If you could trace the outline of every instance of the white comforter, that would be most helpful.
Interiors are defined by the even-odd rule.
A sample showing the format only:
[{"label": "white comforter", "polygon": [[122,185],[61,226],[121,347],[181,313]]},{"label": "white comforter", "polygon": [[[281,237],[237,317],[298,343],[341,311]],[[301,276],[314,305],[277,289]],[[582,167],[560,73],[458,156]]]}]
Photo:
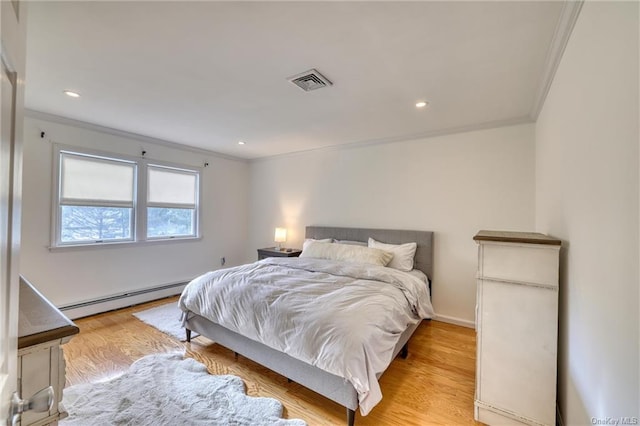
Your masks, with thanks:
[{"label": "white comforter", "polygon": [[427,284],[411,274],[384,267],[307,258],[270,258],[254,263],[207,273],[193,280],[185,289],[179,301],[182,310],[193,312],[242,335],[348,380],[357,391],[361,414],[366,415],[383,397],[375,374],[383,372],[392,360],[393,350],[401,334],[409,325],[433,315]]}]

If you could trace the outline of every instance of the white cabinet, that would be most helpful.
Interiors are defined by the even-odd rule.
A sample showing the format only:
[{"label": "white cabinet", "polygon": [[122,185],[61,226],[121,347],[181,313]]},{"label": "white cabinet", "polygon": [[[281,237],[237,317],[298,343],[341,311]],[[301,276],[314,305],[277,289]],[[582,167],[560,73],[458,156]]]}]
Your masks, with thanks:
[{"label": "white cabinet", "polygon": [[475,420],[491,425],[501,424],[555,425],[558,297],[559,252],[562,241],[541,234],[512,232],[481,231],[474,238],[478,245],[477,304],[476,310],[477,358],[475,404]]},{"label": "white cabinet", "polygon": [[62,398],[62,393],[65,386],[65,362],[62,345],[70,340],[80,330],[74,324],[25,280],[21,277],[20,282],[19,311],[18,362],[18,392],[22,398],[29,398],[39,391],[50,386],[54,389],[54,401],[50,410],[43,412],[26,411],[22,415],[18,424],[22,426],[32,426],[57,425],[59,420],[67,416],[63,408],[59,403]]}]

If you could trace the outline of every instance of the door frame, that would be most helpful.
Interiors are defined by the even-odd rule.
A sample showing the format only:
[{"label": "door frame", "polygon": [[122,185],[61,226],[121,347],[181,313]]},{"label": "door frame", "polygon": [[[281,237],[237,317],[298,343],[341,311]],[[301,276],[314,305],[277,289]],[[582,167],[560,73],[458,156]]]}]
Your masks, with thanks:
[{"label": "door frame", "polygon": [[0,391],[0,424],[8,419],[10,399],[13,393],[19,389],[17,381],[17,355],[19,272],[20,234],[21,230],[22,152],[24,108],[24,85],[26,46],[26,4],[21,0],[0,1],[0,70],[2,81],[0,88],[0,313]]}]

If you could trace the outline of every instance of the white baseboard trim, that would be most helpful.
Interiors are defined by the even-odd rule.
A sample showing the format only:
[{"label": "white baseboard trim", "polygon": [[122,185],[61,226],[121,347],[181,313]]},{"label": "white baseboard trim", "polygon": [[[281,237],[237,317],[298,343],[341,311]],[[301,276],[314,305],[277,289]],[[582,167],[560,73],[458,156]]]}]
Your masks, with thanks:
[{"label": "white baseboard trim", "polygon": [[184,288],[188,283],[188,281],[159,286],[123,293],[117,294],[59,307],[69,319],[75,319],[123,308],[142,303],[163,298],[180,294]]},{"label": "white baseboard trim", "polygon": [[465,327],[475,329],[475,322],[473,321],[448,316],[444,315],[436,314],[433,319],[437,321],[448,323]]}]

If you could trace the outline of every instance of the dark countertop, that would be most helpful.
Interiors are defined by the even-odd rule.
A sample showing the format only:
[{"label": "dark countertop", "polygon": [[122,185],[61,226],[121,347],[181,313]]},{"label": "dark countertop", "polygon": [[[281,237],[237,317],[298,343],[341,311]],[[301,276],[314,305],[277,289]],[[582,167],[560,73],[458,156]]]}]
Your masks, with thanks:
[{"label": "dark countertop", "polygon": [[18,338],[18,349],[20,349],[49,341],[66,337],[79,333],[79,328],[30,284],[27,280],[21,277],[20,280],[19,303]]}]

